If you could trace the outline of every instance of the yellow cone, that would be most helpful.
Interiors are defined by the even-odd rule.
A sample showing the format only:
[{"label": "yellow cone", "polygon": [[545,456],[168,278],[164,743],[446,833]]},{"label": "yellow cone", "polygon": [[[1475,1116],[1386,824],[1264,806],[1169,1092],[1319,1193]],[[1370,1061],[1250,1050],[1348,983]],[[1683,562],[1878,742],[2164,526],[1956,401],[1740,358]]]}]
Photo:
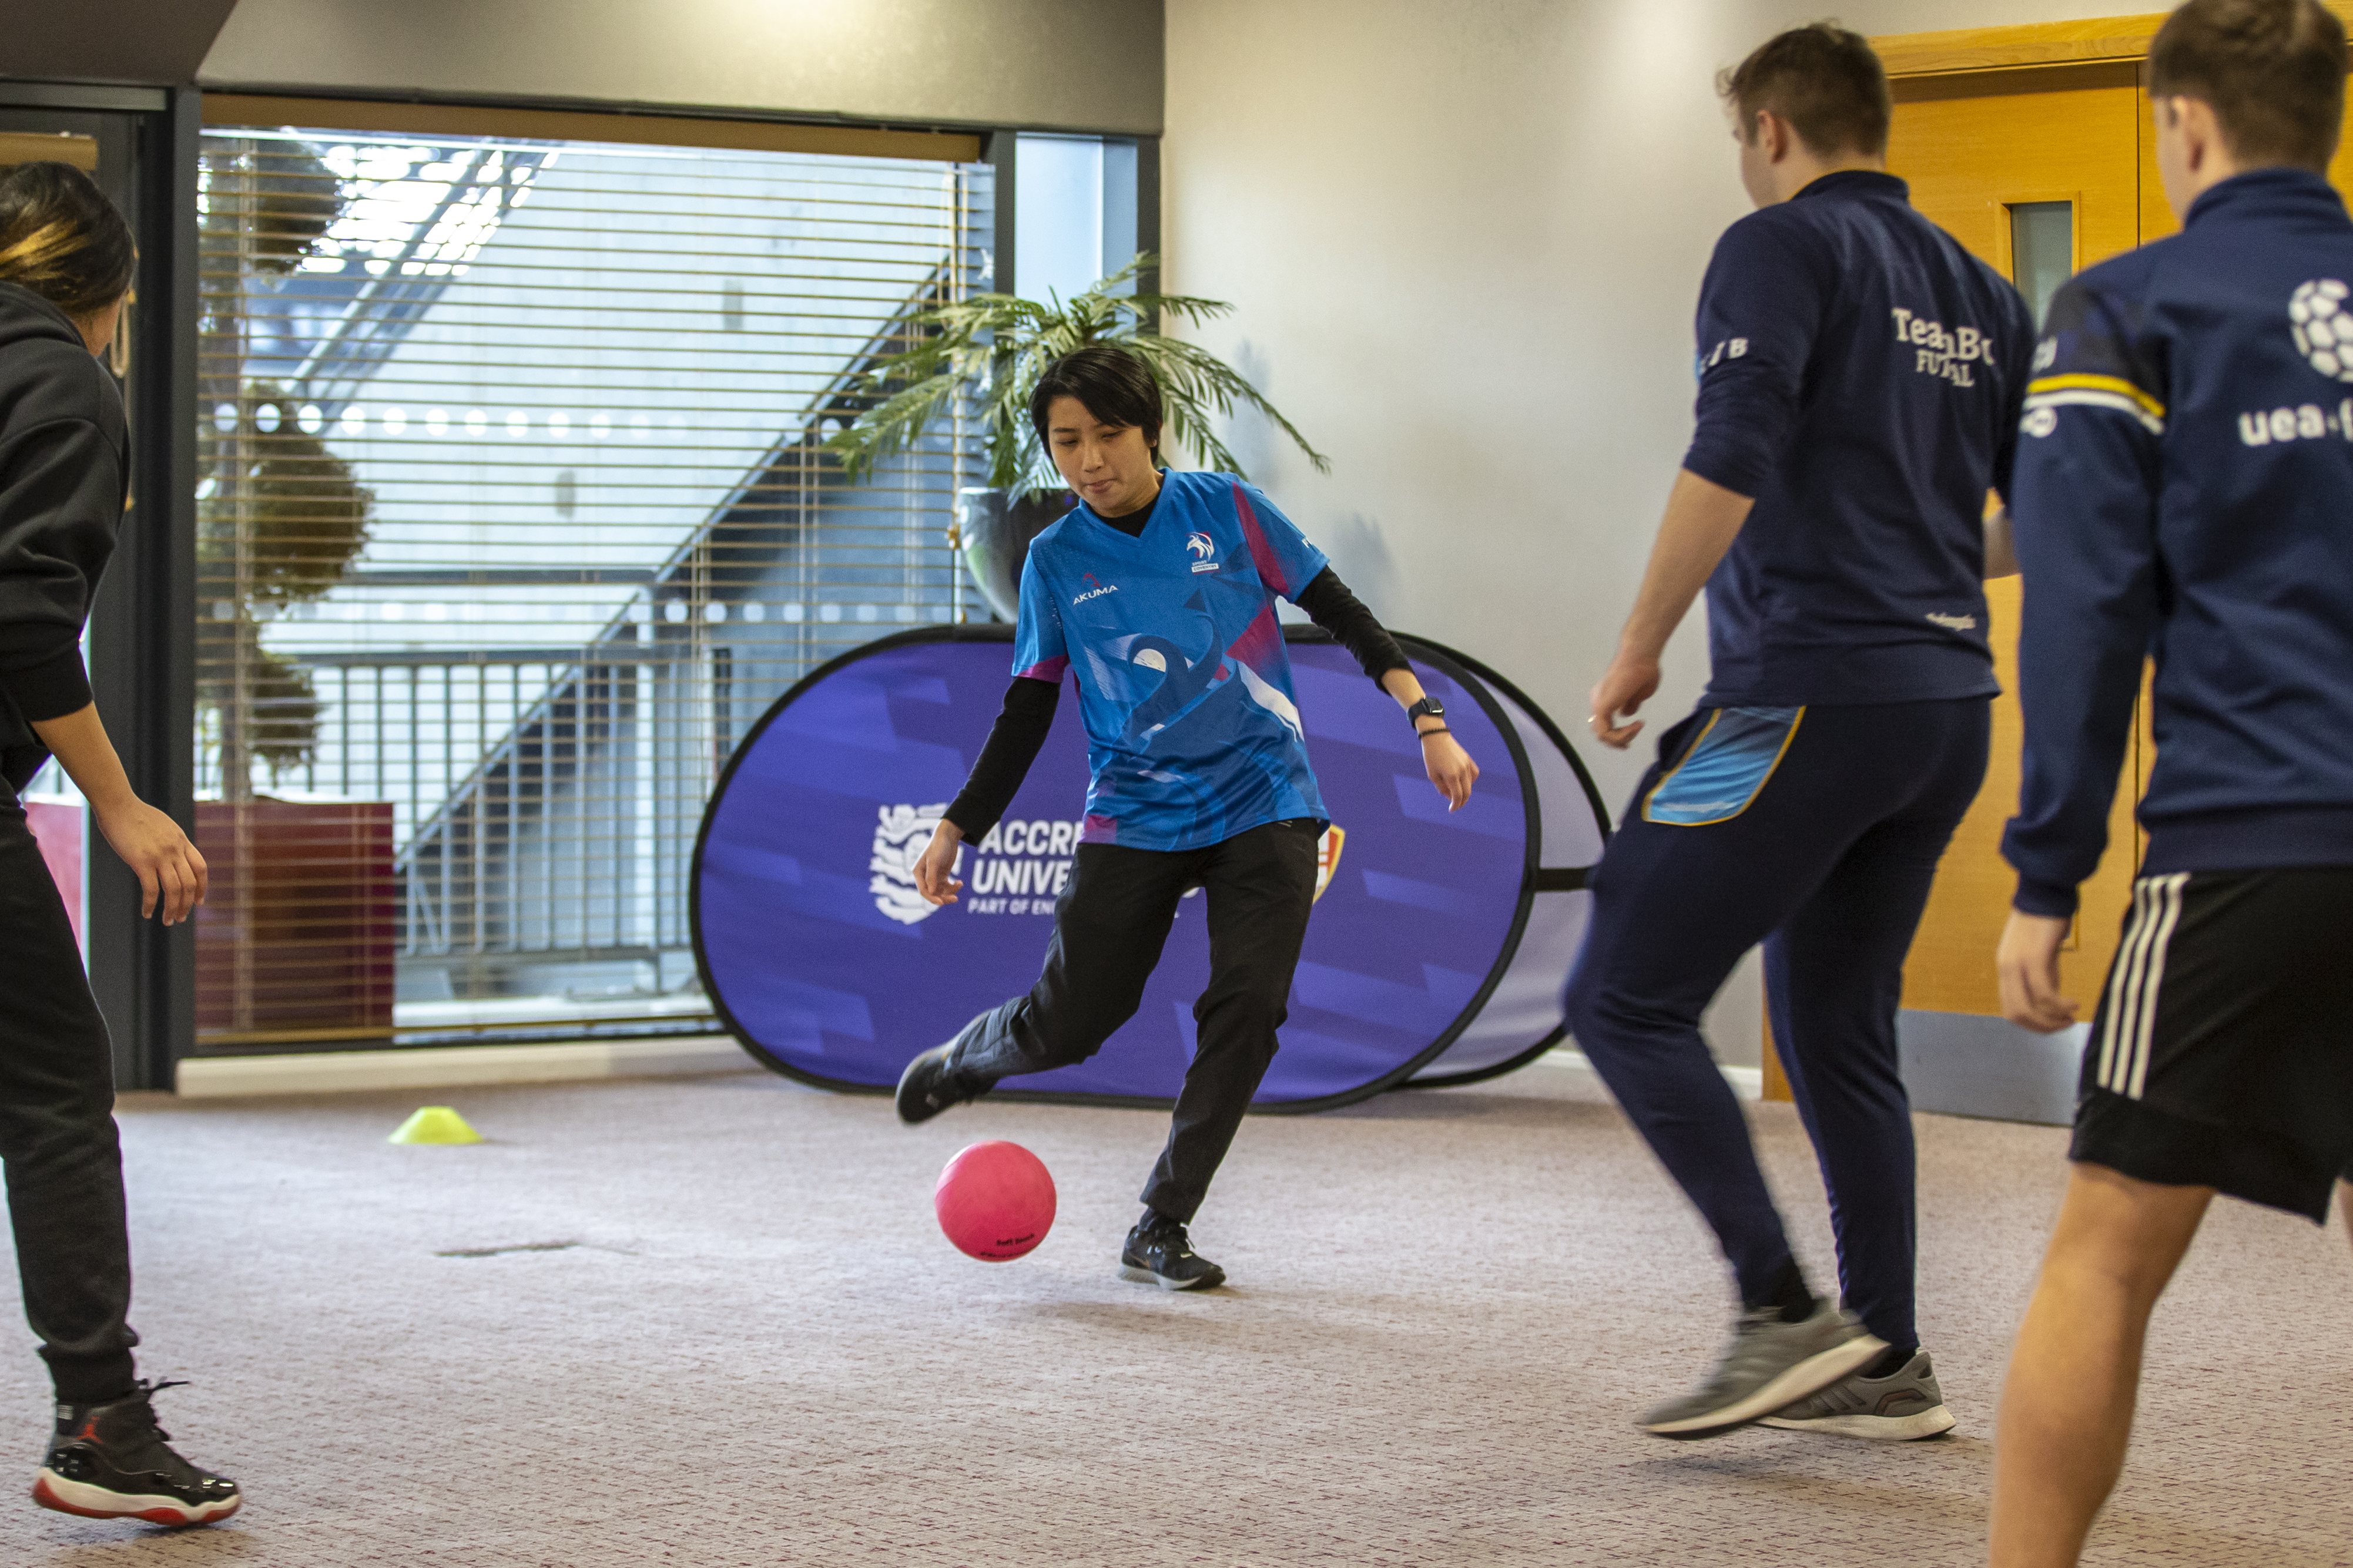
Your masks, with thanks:
[{"label": "yellow cone", "polygon": [[389,1142],[407,1144],[467,1144],[481,1142],[481,1139],[455,1110],[446,1107],[426,1107],[417,1110],[390,1136]]}]

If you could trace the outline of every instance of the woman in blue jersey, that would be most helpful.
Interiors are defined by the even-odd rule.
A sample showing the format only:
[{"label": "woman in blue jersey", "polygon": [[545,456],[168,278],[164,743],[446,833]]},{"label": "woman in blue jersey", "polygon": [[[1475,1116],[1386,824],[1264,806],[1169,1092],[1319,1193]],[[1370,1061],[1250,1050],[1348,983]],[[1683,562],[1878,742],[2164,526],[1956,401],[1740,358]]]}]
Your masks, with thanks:
[{"label": "woman in blue jersey", "polygon": [[1037,536],[1022,574],[1014,676],[1003,710],[972,773],[915,868],[919,891],[935,906],[955,901],[959,846],[984,837],[1011,802],[1049,731],[1066,672],[1076,683],[1089,742],[1090,785],[1083,829],[1039,982],[1027,993],[980,1015],[952,1041],[916,1057],[898,1085],[897,1111],[910,1124],[986,1093],[998,1079],[1085,1060],[1135,1011],[1185,892],[1206,890],[1212,975],[1195,1006],[1198,1048],[1178,1097],[1166,1145],[1142,1194],[1146,1209],[1123,1247],[1122,1276],[1174,1289],[1216,1287],[1226,1276],[1190,1248],[1188,1226],[1273,1056],[1313,900],[1325,814],[1307,753],[1274,601],[1288,598],[1344,643],[1419,732],[1428,775],[1453,809],[1467,799],[1479,769],[1449,734],[1442,707],[1425,694],[1397,644],[1331,571],[1324,557],[1261,492],[1229,474],[1166,472],[1156,461],[1163,416],[1160,390],[1142,361],[1115,347],[1094,344],[1051,364],[1031,399],[1032,424],[1081,505]]}]

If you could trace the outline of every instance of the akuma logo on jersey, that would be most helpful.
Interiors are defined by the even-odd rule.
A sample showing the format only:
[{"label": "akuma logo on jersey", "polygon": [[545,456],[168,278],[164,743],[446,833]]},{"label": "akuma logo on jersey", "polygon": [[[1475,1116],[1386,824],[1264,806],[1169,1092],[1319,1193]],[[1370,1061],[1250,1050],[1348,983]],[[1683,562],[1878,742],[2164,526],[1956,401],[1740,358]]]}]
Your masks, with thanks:
[{"label": "akuma logo on jersey", "polygon": [[1103,584],[1091,574],[1082,574],[1082,580],[1090,586],[1073,596],[1072,604],[1083,603],[1104,595],[1119,591],[1116,584]]},{"label": "akuma logo on jersey", "polygon": [[1220,568],[1214,559],[1216,549],[1214,541],[1206,533],[1195,531],[1187,535],[1187,549],[1195,558],[1190,570],[1196,574],[1217,571]]},{"label": "akuma logo on jersey", "polygon": [[2292,333],[2298,351],[2316,372],[2337,381],[2353,382],[2353,310],[2347,302],[2353,290],[2346,282],[2331,278],[2306,281],[2294,289],[2288,307]]}]

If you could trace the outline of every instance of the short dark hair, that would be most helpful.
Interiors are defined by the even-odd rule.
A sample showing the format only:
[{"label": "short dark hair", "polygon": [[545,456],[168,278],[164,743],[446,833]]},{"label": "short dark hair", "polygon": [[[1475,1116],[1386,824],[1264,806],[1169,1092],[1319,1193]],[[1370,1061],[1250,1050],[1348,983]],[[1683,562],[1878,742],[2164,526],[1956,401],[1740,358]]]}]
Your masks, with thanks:
[{"label": "short dark hair", "polygon": [[136,269],[136,245],[129,226],[97,184],[80,170],[61,162],[38,161],[18,164],[0,174],[0,281],[14,283],[45,298],[72,318],[86,317],[104,309],[128,293]]},{"label": "short dark hair", "polygon": [[1884,154],[1892,117],[1892,100],[1883,64],[1863,37],[1827,21],[1785,31],[1754,50],[1738,67],[1718,73],[1717,90],[1735,106],[1744,140],[1756,137],[1758,112],[1768,110],[1788,123],[1810,151],[1821,157],[1850,153],[1875,157]]},{"label": "short dark hair", "polygon": [[2341,21],[2315,0],[2189,0],[2168,16],[2149,48],[2151,98],[2192,97],[2211,107],[2232,157],[2242,163],[2289,163],[2325,173],[2340,139],[2348,68],[2348,36]]},{"label": "short dark hair", "polygon": [[1092,342],[1049,363],[1030,397],[1029,410],[1033,426],[1041,444],[1048,442],[1048,416],[1051,404],[1060,396],[1074,396],[1097,421],[1114,427],[1140,427],[1148,446],[1157,447],[1164,420],[1163,393],[1150,370],[1138,356],[1110,344]]}]

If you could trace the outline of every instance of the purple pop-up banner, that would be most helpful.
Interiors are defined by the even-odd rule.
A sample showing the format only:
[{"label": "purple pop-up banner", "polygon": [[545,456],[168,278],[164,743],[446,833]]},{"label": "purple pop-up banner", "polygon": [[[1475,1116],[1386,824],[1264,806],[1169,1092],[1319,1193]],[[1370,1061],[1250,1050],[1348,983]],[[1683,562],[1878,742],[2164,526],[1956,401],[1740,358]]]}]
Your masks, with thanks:
[{"label": "purple pop-up banner", "polygon": [[[984,744],[1008,682],[1010,627],[918,629],[868,645],[817,670],[780,699],[737,748],[707,809],[691,871],[694,942],[705,990],[730,1030],[755,1058],[786,1075],[840,1090],[888,1089],[910,1059],[1036,980],[1077,837],[1088,775],[1077,703],[1062,703],[1045,747],[1001,825],[963,855],[960,901],[936,910],[916,895],[912,867]],[[1559,990],[1584,925],[1583,870],[1598,858],[1608,819],[1568,742],[1519,691],[1471,660],[1411,637],[1398,639],[1482,772],[1471,802],[1451,814],[1423,773],[1419,747],[1392,701],[1322,632],[1289,631],[1299,710],[1333,826],[1280,1050],[1255,1100],[1260,1109],[1314,1110],[1348,1102],[1399,1083],[1461,1082],[1520,1066],[1561,1037]],[[1191,1005],[1208,979],[1202,894],[1186,899],[1138,1013],[1088,1062],[1006,1082],[998,1091],[1126,1103],[1173,1100],[1194,1049]]]}]

